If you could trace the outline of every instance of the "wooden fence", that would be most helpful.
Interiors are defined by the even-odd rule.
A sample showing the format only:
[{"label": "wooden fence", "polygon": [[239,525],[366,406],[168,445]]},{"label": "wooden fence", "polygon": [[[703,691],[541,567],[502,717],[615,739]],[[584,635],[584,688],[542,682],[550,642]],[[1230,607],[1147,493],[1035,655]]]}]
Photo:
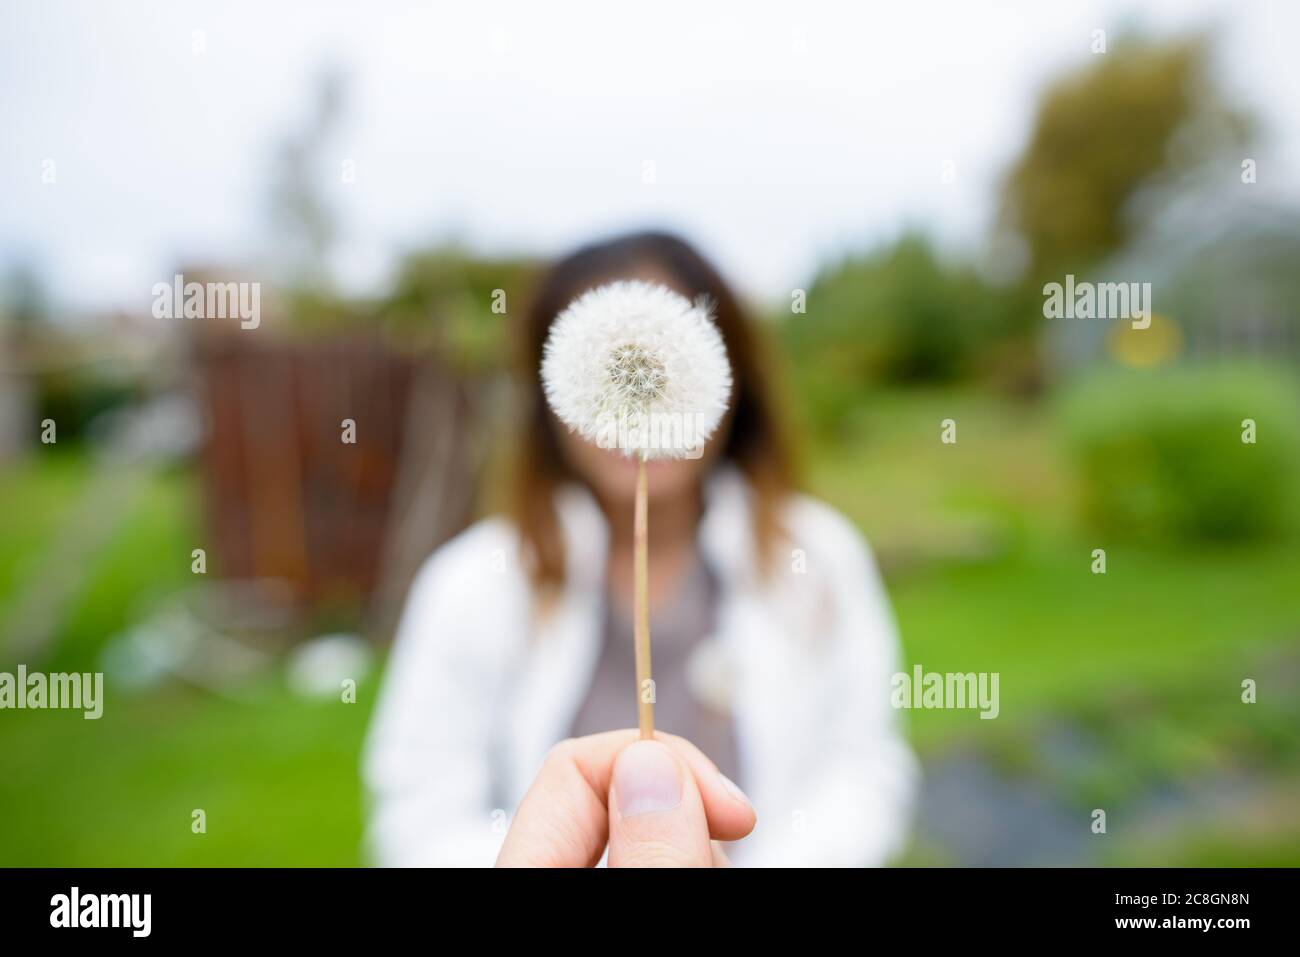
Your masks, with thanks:
[{"label": "wooden fence", "polygon": [[316,343],[238,334],[198,336],[193,352],[206,431],[202,462],[204,501],[213,570],[230,579],[279,579],[306,609],[358,603],[382,623],[389,623],[413,572],[430,550],[465,524],[471,513],[480,452],[475,441],[473,390],[430,360],[395,353],[377,338],[356,337]]}]

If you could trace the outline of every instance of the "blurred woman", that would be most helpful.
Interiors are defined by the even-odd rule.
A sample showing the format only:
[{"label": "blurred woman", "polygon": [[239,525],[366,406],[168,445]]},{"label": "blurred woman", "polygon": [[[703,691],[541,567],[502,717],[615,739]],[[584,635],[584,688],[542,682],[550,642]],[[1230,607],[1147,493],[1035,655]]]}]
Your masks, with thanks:
[{"label": "blurred woman", "polygon": [[916,768],[889,706],[889,680],[896,670],[897,643],[885,594],[868,550],[853,526],[830,508],[796,492],[790,452],[755,329],[719,273],[684,241],[647,232],[589,246],[558,262],[543,278],[516,334],[523,399],[507,506],[435,551],[411,587],[368,743],[365,772],[373,806],[369,837],[376,862],[389,865],[492,865],[514,810],[552,746],[565,738],[636,725],[632,616],[632,521],[636,462],[571,435],[549,411],[537,375],[550,324],[569,303],[591,288],[625,278],[663,284],[691,299],[710,298],[735,378],[730,412],[698,459],[653,460],[649,465],[651,532],[649,584],[657,727],[692,742],[747,794],[759,817],[753,835],[727,850],[734,863],[758,865],[863,865],[883,863],[903,845]]}]

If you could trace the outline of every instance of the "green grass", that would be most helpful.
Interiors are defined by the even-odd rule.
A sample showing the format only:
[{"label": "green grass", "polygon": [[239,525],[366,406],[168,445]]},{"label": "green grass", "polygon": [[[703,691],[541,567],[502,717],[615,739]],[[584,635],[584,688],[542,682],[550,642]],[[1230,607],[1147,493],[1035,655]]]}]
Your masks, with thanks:
[{"label": "green grass", "polygon": [[[1117,846],[1109,863],[1288,861],[1300,860],[1296,831],[1275,808],[1295,805],[1300,769],[1295,731],[1300,695],[1287,669],[1300,659],[1300,542],[1290,540],[1225,548],[1167,546],[1098,540],[1079,524],[1068,467],[1047,409],[962,393],[884,394],[865,404],[844,442],[812,450],[812,488],[862,526],[882,560],[903,639],[905,663],[936,671],[1000,672],[1001,717],[981,722],[974,711],[910,711],[905,718],[921,754],[934,757],[951,748],[978,748],[1008,773],[1032,776],[1068,805],[1114,807],[1120,829],[1126,809],[1153,787],[1186,786],[1217,776],[1245,775],[1264,786],[1260,812],[1244,824],[1228,816],[1211,829],[1192,819]],[[351,864],[359,862],[363,813],[357,765],[375,682],[370,680],[355,705],[301,700],[271,681],[237,702],[177,685],[136,695],[112,692],[101,721],[84,721],[77,712],[0,712],[0,864]],[[194,474],[182,471],[153,475],[95,560],[61,622],[47,670],[95,670],[102,645],[190,580],[189,555],[201,535]],[[0,477],[0,616],[90,478],[90,465],[73,454],[37,457]],[[1089,753],[1066,760],[1043,753],[1041,731],[1063,720],[1089,737]],[[1247,676],[1259,681],[1259,704],[1242,705],[1240,683]],[[938,441],[943,418],[957,420],[957,445]],[[1107,574],[1089,571],[1094,547],[1107,548]],[[197,807],[207,812],[207,834],[192,834],[190,814]]]},{"label": "green grass", "polygon": [[[302,700],[276,684],[242,691],[238,701],[179,686],[137,695],[108,688],[103,718],[89,721],[72,711],[7,711],[0,713],[0,865],[349,865],[360,861],[362,819],[358,759],[375,682],[358,690],[358,704]],[[81,588],[63,612],[48,659],[28,666],[49,671],[98,671],[101,647],[168,596],[192,583],[190,550],[201,544],[194,474],[167,470],[148,477],[137,498],[127,502],[105,501],[101,507],[122,510],[114,533],[85,571]],[[81,496],[92,488],[93,464],[83,456],[63,452],[33,457],[0,478],[0,614],[6,613]],[[191,833],[191,813],[199,807],[207,813],[207,833]],[[4,637],[0,635],[0,653],[10,670]]]},{"label": "green grass", "polygon": [[163,598],[192,583],[191,550],[204,544],[198,531],[197,500],[194,477],[187,473],[170,472],[153,476],[138,500],[128,504],[121,528],[107,547],[101,551],[75,604],[68,610],[50,669],[77,668],[95,656],[105,640],[122,631]]},{"label": "green grass", "polygon": [[1300,549],[1294,544],[1209,552],[1109,549],[1107,574],[1092,575],[1087,542],[1049,546],[1032,542],[1009,556],[986,564],[949,566],[900,580],[891,591],[904,642],[905,662],[936,671],[1000,672],[1001,719],[971,723],[974,714],[952,711],[912,711],[913,730],[922,745],[940,742],[955,733],[993,731],[993,726],[1021,724],[1043,711],[1076,710],[1128,688],[1141,687],[1151,693],[1195,683],[1209,696],[1239,697],[1241,679],[1249,677],[1260,646],[1300,641],[1300,614],[1296,596]]},{"label": "green grass", "polygon": [[[146,477],[142,488],[131,498],[94,503],[116,516],[117,524],[106,546],[94,554],[88,566],[80,571],[83,579],[72,603],[61,610],[49,659],[40,663],[49,670],[83,670],[93,663],[102,644],[148,611],[152,604],[191,582],[191,549],[201,546],[194,475],[183,471],[164,471]],[[33,457],[0,479],[0,623],[4,623],[21,589],[38,585],[33,579],[43,573],[42,558],[52,539],[77,518],[73,510],[84,495],[94,495],[93,463],[82,455],[62,452]],[[0,660],[8,660],[7,635],[0,635]]]},{"label": "green grass", "polygon": [[[981,721],[976,710],[909,710],[903,718],[921,755],[936,758],[955,748],[982,754],[1011,778],[1024,778],[1072,809],[1107,808],[1118,814],[1118,830],[1152,793],[1197,794],[1211,781],[1237,777],[1300,802],[1295,775],[1300,765],[1300,688],[1293,676],[1300,661],[1300,542],[1293,538],[1232,546],[1153,544],[1097,536],[1082,525],[1067,461],[1047,412],[981,395],[939,392],[881,396],[862,410],[848,440],[813,455],[812,488],[862,526],[882,562],[902,639],[904,667],[940,672],[998,672],[1000,718]],[[1295,828],[1267,815],[1246,835],[1227,811],[1211,825],[1197,820],[1157,838],[1125,833],[1108,863],[1203,864],[1300,860]],[[1065,758],[1048,753],[1052,725],[1065,725],[1084,741],[1082,752]],[[957,444],[940,443],[940,422],[947,417],[957,421]],[[1241,684],[1246,677],[1258,681],[1259,701],[1244,705]],[[1106,574],[1092,574],[1093,548],[1106,549]]]},{"label": "green grass", "polygon": [[[0,724],[0,821],[5,822],[0,861],[5,866],[171,866],[353,865],[360,863],[362,818],[357,762],[374,688],[363,684],[356,703],[305,701],[277,688],[263,689],[251,703],[230,701],[180,688],[144,696],[109,696],[102,718],[94,722],[68,711],[10,712]],[[193,810],[206,813],[206,834],[191,832]]]},{"label": "green grass", "polygon": [[4,620],[24,578],[34,571],[34,563],[46,543],[60,526],[66,509],[76,492],[84,485],[88,466],[83,456],[60,453],[49,453],[29,458],[5,472],[0,472],[0,621]]},{"label": "green grass", "polygon": [[[981,721],[971,712],[911,711],[912,730],[921,746],[940,745],[956,735],[989,733],[1035,720],[1042,711],[1075,710],[1134,685],[1154,691],[1197,684],[1209,694],[1239,695],[1240,679],[1259,647],[1300,642],[1300,540],[1227,547],[1150,546],[1102,539],[1079,527],[1067,468],[1050,420],[1042,410],[983,395],[940,392],[882,396],[864,407],[850,441],[815,453],[812,488],[862,526],[884,564],[908,666],[919,662],[929,671],[1000,672],[1001,720]],[[940,422],[947,417],[957,422],[957,443],[940,443]],[[1092,549],[1106,549],[1107,573],[1092,574]]]},{"label": "green grass", "polygon": [[1300,779],[1285,778],[1276,785],[1233,808],[1231,813],[1219,813],[1209,820],[1173,819],[1149,832],[1121,842],[1110,842],[1101,860],[1108,866],[1142,867],[1155,860],[1168,867],[1295,867],[1300,860],[1300,824],[1295,815],[1296,797],[1300,792]]}]

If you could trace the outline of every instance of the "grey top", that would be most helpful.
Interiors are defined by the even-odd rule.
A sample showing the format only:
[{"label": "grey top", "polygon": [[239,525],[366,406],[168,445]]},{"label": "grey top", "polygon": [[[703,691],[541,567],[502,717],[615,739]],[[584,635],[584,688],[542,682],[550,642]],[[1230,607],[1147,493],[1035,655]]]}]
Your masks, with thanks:
[{"label": "grey top", "polygon": [[[732,715],[722,706],[702,701],[699,674],[707,669],[708,643],[714,631],[718,583],[706,565],[697,558],[675,592],[651,614],[652,670],[656,688],[655,729],[685,737],[711,758],[721,771],[743,788],[739,771]],[[577,736],[637,726],[635,662],[632,609],[609,597],[607,588],[600,655],[587,695],[574,720],[570,734]]]}]

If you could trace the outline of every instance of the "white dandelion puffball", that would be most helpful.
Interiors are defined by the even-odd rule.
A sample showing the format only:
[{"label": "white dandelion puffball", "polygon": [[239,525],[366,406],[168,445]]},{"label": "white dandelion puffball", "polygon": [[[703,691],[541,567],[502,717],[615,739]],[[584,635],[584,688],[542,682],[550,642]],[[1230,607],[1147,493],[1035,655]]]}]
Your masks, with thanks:
[{"label": "white dandelion puffball", "polygon": [[567,428],[603,448],[614,448],[649,459],[698,457],[726,411],[733,381],[726,351],[706,301],[691,302],[665,286],[638,281],[619,281],[590,290],[571,303],[554,321],[544,348],[541,373],[548,404]]}]

